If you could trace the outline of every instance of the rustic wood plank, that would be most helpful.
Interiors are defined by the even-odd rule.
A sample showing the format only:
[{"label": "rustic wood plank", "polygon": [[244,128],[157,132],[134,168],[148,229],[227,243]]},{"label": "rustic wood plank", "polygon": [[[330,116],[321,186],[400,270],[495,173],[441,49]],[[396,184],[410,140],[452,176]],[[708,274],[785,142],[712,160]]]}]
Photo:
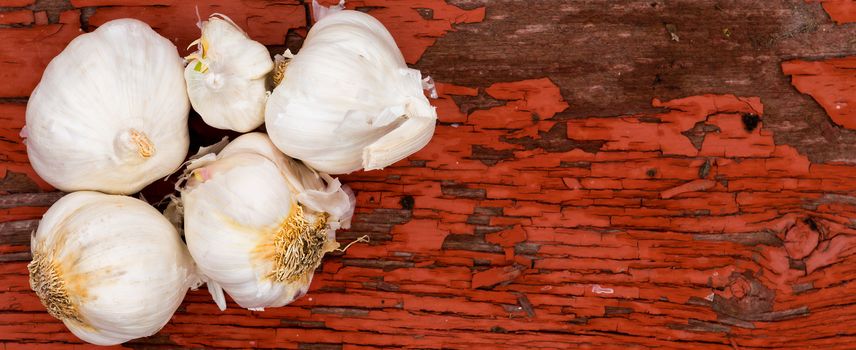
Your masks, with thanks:
[{"label": "rustic wood plank", "polygon": [[0,195],[0,209],[29,206],[42,207],[46,207],[51,205],[66,194],[62,192],[49,192],[47,193],[21,193],[5,195]]},{"label": "rustic wood plank", "polygon": [[[817,104],[793,90],[788,77],[781,75],[781,61],[797,58],[815,59],[852,55],[856,46],[856,26],[833,23],[818,2],[807,4],[804,0],[744,1],[687,1],[633,0],[614,2],[607,6],[597,2],[455,0],[451,2],[466,7],[487,6],[486,22],[457,26],[458,30],[441,37],[416,66],[441,81],[460,85],[485,87],[496,81],[514,81],[548,76],[555,81],[573,107],[558,116],[563,119],[596,116],[614,116],[642,112],[657,112],[649,106],[652,98],[671,99],[710,93],[724,93],[760,97],[768,109],[768,129],[775,132],[776,143],[791,144],[814,161],[855,160],[856,144],[853,132],[835,127]],[[667,26],[675,28],[678,41],[672,40]]]},{"label": "rustic wood plank", "polygon": [[[855,131],[837,126],[846,115],[830,113],[837,96],[848,97],[850,70],[840,68],[854,53],[855,26],[835,24],[842,18],[829,0],[821,4],[799,0],[693,1],[632,0],[617,2],[438,0],[354,0],[347,5],[377,16],[391,29],[408,61],[439,81],[439,123],[434,140],[424,150],[388,169],[342,176],[357,194],[358,209],[352,229],[338,234],[343,244],[367,234],[372,240],[329,257],[317,273],[309,294],[286,307],[251,313],[232,304],[221,313],[204,290],[191,292],[171,322],[159,334],[123,345],[139,349],[196,347],[332,349],[355,348],[662,348],[687,349],[850,348],[856,339],[856,225]],[[31,172],[19,136],[25,99],[50,57],[83,27],[88,30],[114,17],[139,16],[183,47],[197,36],[193,4],[166,0],[155,5],[135,0],[42,1],[9,3],[17,17],[31,10],[35,24],[20,19],[0,31],[0,67],[8,84],[0,92],[0,129],[0,343],[7,348],[76,348],[81,343],[45,311],[27,283],[28,239],[45,207],[60,197]],[[231,15],[275,52],[301,43],[309,7],[304,1],[257,2],[215,3],[199,8]],[[195,115],[191,124],[198,144],[218,140],[222,133],[203,126]],[[172,184],[158,181],[145,196],[157,200]]]}]

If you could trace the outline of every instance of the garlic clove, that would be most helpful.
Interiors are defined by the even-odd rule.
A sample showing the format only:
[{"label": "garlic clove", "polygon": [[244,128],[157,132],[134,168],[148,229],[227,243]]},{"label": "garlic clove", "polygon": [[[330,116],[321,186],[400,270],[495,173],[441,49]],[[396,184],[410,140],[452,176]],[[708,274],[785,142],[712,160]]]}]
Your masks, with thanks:
[{"label": "garlic clove", "polygon": [[194,109],[198,112],[206,123],[217,128],[245,132],[255,129],[264,122],[264,107],[267,97],[267,75],[273,68],[273,63],[265,46],[253,40],[226,16],[215,14],[202,24],[202,37],[195,42],[199,50],[187,57],[188,63],[184,72],[189,97]]},{"label": "garlic clove", "polygon": [[362,165],[365,170],[374,170],[381,169],[388,165],[403,159],[421,149],[430,141],[433,135],[436,120],[431,118],[416,117],[410,118],[393,131],[385,135],[364,149],[362,160]]}]

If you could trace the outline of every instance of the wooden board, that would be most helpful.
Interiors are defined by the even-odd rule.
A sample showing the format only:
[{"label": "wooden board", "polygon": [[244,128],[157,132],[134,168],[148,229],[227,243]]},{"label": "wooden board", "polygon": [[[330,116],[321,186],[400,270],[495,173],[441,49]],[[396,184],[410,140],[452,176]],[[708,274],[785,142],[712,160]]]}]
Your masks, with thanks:
[{"label": "wooden board", "polygon": [[[856,0],[798,1],[662,1],[365,0],[348,2],[348,7],[369,12],[389,27],[409,63],[438,80],[440,98],[435,101],[440,119],[434,140],[422,151],[382,171],[357,173],[341,177],[358,195],[357,211],[352,229],[338,234],[343,243],[368,234],[372,241],[326,258],[308,295],[286,307],[251,313],[232,303],[221,313],[204,290],[191,292],[169,324],[156,335],[124,344],[125,348],[287,348],[310,349],[413,348],[663,348],[667,349],[856,348],[856,218],[856,15]],[[47,207],[61,196],[31,170],[18,132],[23,125],[26,100],[48,62],[74,37],[116,17],[141,18],[182,48],[198,36],[195,3],[175,0],[6,0],[0,2],[0,204],[0,343],[3,349],[75,349],[87,347],[48,314],[28,285],[29,236]],[[297,0],[251,1],[199,4],[200,14],[226,13],[275,53],[299,47],[307,31],[310,5]],[[192,117],[193,147],[218,140],[223,135]],[[171,186],[164,182],[143,192],[154,199]]]}]

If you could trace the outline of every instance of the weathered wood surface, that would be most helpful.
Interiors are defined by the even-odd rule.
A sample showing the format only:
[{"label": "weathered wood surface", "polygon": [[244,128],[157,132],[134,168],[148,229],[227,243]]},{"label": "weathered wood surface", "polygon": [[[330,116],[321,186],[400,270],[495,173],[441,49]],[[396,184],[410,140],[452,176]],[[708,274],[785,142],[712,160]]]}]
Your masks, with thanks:
[{"label": "weathered wood surface", "polygon": [[[358,208],[353,229],[339,235],[344,243],[367,233],[372,240],[326,260],[307,296],[286,307],[256,313],[231,307],[220,313],[205,291],[192,292],[172,320],[158,335],[125,344],[129,348],[297,348],[301,349],[420,348],[673,348],[677,349],[856,348],[856,204],[856,23],[856,2],[849,0],[801,1],[590,1],[366,0],[347,3],[379,18],[392,30],[408,61],[439,81],[439,125],[434,140],[424,150],[386,170],[343,176],[358,194]],[[183,1],[91,0],[52,1],[0,0],[0,274],[0,343],[4,349],[69,349],[86,347],[46,312],[27,285],[28,237],[49,204],[61,197],[31,171],[20,136],[26,100],[47,62],[78,34],[116,17],[144,19],[182,48],[197,37],[195,4]],[[308,5],[300,1],[253,1],[199,4],[200,13],[220,12],[230,16],[275,52],[299,46],[306,31]],[[194,119],[192,129],[198,143],[214,142],[222,136]],[[170,185],[161,183],[148,190],[152,198]]]}]

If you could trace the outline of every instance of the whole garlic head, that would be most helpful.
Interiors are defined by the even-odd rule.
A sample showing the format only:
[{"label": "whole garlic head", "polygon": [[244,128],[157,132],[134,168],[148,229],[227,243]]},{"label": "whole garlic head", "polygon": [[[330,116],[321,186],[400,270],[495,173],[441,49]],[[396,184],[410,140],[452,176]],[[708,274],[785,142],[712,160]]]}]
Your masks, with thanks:
[{"label": "whole garlic head", "polygon": [[226,16],[215,14],[202,24],[202,36],[194,43],[198,45],[198,51],[187,57],[189,61],[184,74],[187,84],[188,94],[193,107],[207,124],[217,128],[246,132],[253,130],[264,122],[264,109],[267,98],[267,75],[273,68],[273,62],[266,47],[253,40]]},{"label": "whole garlic head", "polygon": [[31,286],[51,315],[59,319],[80,339],[98,345],[111,345],[154,334],[168,322],[190,287],[195,287],[199,282],[190,256],[176,229],[155,209],[146,203],[130,197],[83,191],[64,196],[51,207],[44,216],[31,242],[33,261],[28,265]]},{"label": "whole garlic head", "polygon": [[26,128],[23,132],[29,159],[37,173],[50,184],[63,191],[94,190],[110,193],[127,194],[136,192],[152,182],[171,173],[180,166],[186,155],[189,142],[187,121],[190,108],[182,75],[183,63],[172,43],[159,35],[143,22],[131,19],[119,19],[104,24],[94,31],[75,38],[48,66],[40,82],[30,97],[26,112]]},{"label": "whole garlic head", "polygon": [[418,70],[408,68],[390,33],[372,16],[358,11],[345,10],[327,14],[312,27],[301,49],[286,66],[282,82],[274,90],[268,100],[265,112],[266,127],[272,141],[287,155],[299,159],[318,171],[334,174],[348,173],[360,169],[380,169],[404,158],[424,147],[433,135],[437,114],[424,95],[422,75]]},{"label": "whole garlic head", "polygon": [[181,189],[185,234],[189,249],[201,272],[206,276],[211,293],[220,308],[226,307],[221,288],[233,298],[240,306],[254,310],[285,305],[306,293],[315,270],[320,264],[324,254],[338,248],[334,230],[349,225],[356,201],[349,189],[327,175],[318,173],[280,153],[264,133],[251,133],[238,137],[217,154],[209,154],[190,163],[185,186]]}]

